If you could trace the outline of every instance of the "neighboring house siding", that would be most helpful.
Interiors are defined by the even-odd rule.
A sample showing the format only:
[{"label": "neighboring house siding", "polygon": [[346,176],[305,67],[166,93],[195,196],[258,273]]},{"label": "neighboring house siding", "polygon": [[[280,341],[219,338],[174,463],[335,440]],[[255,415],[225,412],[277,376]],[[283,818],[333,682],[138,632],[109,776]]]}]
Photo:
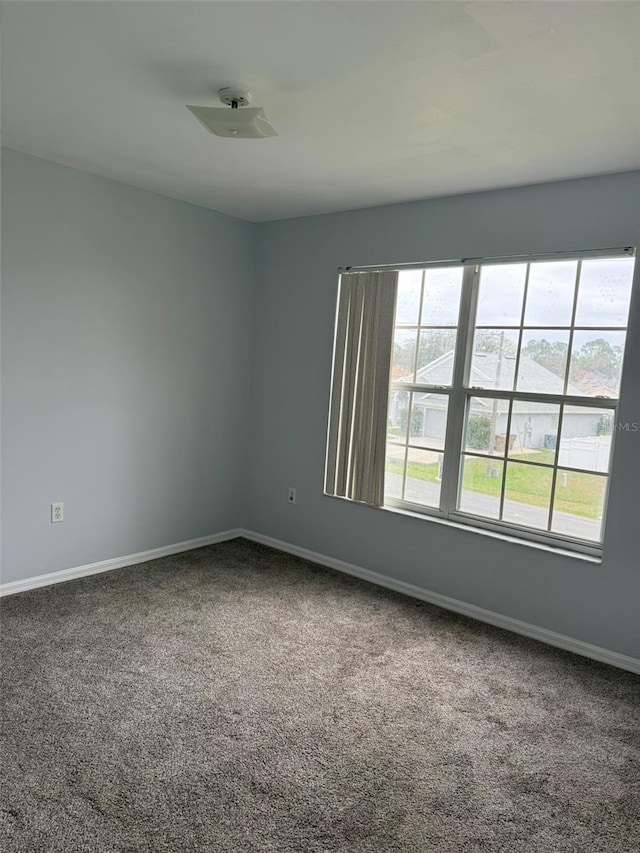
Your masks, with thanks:
[{"label": "neighboring house siding", "polygon": [[[555,449],[558,439],[559,405],[531,401],[518,404],[520,411],[513,413],[509,431],[512,438],[512,447],[516,453],[530,449]],[[414,393],[410,430],[410,438],[424,446],[438,447],[444,437],[446,426],[446,414],[443,395],[436,393]],[[603,431],[602,411],[586,408],[580,412],[566,411],[563,418],[562,441],[590,437],[591,444],[588,451],[594,458],[603,456],[596,437]],[[495,413],[493,399],[472,397],[471,416],[490,420],[495,417],[495,435],[506,436],[508,419],[508,401],[499,399]],[[451,375],[453,353],[447,353],[418,370],[416,380],[428,384],[436,384],[447,381],[446,377]],[[391,394],[388,419],[390,426],[405,433],[407,426],[409,393],[397,390]],[[560,379],[534,360],[522,357],[520,374],[531,379],[540,387],[552,387]],[[576,447],[570,450],[568,445],[561,452],[566,465],[571,464],[568,459],[576,457]],[[495,356],[487,355],[482,367],[490,367],[489,373],[495,373]],[[474,367],[471,383],[483,384],[484,375]]]},{"label": "neighboring house siding", "polygon": [[563,420],[563,438],[571,438],[593,436],[597,434],[601,418],[600,412],[591,412],[587,411],[586,413],[565,413]]}]

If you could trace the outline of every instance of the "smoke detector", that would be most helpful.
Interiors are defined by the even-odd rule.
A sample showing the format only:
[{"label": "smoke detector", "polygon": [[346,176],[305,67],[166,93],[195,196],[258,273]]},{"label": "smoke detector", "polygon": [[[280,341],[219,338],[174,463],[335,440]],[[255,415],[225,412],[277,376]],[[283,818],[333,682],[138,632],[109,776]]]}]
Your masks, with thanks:
[{"label": "smoke detector", "polygon": [[208,130],[218,136],[234,138],[259,138],[272,137],[278,135],[269,122],[262,108],[256,107],[249,107],[252,98],[250,93],[236,87],[225,87],[218,91],[220,101],[228,107],[211,107],[187,105],[187,107],[203,125]]}]

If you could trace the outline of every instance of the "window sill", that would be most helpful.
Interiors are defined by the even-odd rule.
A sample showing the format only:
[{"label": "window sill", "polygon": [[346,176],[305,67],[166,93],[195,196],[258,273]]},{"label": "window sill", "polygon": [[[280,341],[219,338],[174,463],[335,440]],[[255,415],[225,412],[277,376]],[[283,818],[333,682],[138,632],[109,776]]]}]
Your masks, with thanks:
[{"label": "window sill", "polygon": [[594,564],[602,564],[602,557],[573,550],[566,548],[513,535],[471,524],[464,523],[431,515],[411,511],[400,507],[384,506],[379,509],[439,524],[472,533],[503,541],[528,547],[554,554],[580,560]]},{"label": "window sill", "polygon": [[475,534],[553,554],[557,556],[567,557],[589,563],[598,565],[602,564],[602,556],[583,552],[560,546],[521,537],[470,523],[465,523],[422,512],[415,512],[403,507],[387,505],[380,507],[374,507],[367,504],[355,502],[347,498],[329,495],[325,495],[351,504],[355,503],[361,506],[369,506],[369,508],[446,526],[469,533]]}]

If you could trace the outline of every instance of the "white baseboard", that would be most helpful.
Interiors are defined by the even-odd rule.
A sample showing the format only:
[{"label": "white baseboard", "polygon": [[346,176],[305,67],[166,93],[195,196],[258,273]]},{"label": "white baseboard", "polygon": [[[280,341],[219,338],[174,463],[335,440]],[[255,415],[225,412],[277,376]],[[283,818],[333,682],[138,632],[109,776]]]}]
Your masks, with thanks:
[{"label": "white baseboard", "polygon": [[215,534],[137,553],[36,576],[26,579],[0,584],[0,596],[10,595],[50,585],[141,563],[182,552],[229,540],[244,535],[244,530],[234,529]]},{"label": "white baseboard", "polygon": [[426,590],[422,588],[310,550],[248,530],[244,530],[239,533],[245,538],[365,580],[370,582],[478,620],[542,642],[640,675],[640,659],[614,652],[468,603],[450,597]]},{"label": "white baseboard", "polygon": [[484,622],[540,641],[548,644],[640,675],[640,659],[618,653],[440,594],[323,554],[245,529],[232,529],[215,534],[146,551],[11,582],[0,584],[0,596],[5,596],[141,563],[178,553],[241,537],[266,545],[273,548],[362,579],[372,583]]}]

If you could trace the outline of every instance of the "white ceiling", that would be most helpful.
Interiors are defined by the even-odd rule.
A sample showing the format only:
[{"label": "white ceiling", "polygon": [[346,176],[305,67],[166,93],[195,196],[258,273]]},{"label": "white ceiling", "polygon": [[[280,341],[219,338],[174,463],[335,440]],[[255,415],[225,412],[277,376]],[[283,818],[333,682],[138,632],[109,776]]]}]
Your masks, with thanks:
[{"label": "white ceiling", "polygon": [[[2,6],[2,144],[256,222],[640,167],[640,2],[306,2],[206,2],[138,0],[134,2],[3,2]],[[207,134],[184,104],[217,105],[216,90],[227,84],[247,87],[281,135],[265,140],[226,139]]]}]

